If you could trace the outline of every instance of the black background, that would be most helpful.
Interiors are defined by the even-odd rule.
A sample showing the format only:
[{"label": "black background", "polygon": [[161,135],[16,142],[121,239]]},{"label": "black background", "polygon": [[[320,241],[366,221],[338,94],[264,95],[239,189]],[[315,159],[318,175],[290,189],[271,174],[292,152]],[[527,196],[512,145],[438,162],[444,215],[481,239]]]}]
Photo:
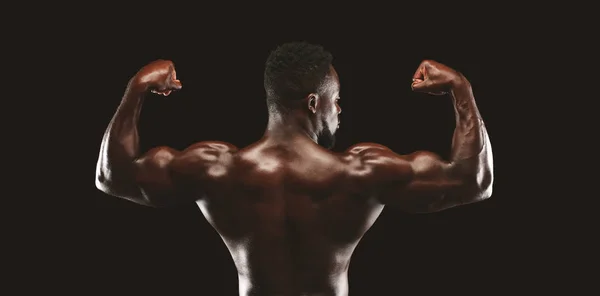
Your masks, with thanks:
[{"label": "black background", "polygon": [[69,149],[75,165],[68,192],[64,192],[54,211],[38,215],[59,223],[42,235],[52,262],[61,268],[46,276],[54,286],[83,295],[237,295],[237,274],[226,247],[194,204],[176,209],[156,209],[140,206],[102,193],[94,187],[95,166],[103,133],[119,103],[129,79],[145,64],[156,59],[168,59],[174,61],[183,89],[166,98],[152,94],[146,99],[139,125],[142,151],[160,144],[182,149],[197,141],[220,140],[242,147],[258,139],[266,126],[267,114],[262,83],[265,60],[272,49],[283,42],[303,40],[320,44],[332,52],[341,83],[342,127],[337,135],[336,152],[359,142],[378,142],[402,154],[427,149],[448,157],[454,125],[454,114],[450,98],[413,93],[410,88],[412,74],[423,59],[433,59],[461,71],[470,81],[494,151],[495,186],[492,198],[484,202],[433,214],[409,215],[387,207],[356,249],[350,267],[350,295],[431,295],[443,293],[501,294],[541,289],[541,281],[559,261],[547,259],[539,241],[551,230],[540,226],[540,216],[532,218],[530,214],[540,201],[525,191],[523,176],[527,174],[514,165],[514,153],[521,139],[516,121],[519,116],[506,96],[505,79],[514,66],[514,50],[500,33],[479,34],[476,27],[462,26],[458,29],[416,28],[410,24],[360,26],[356,29],[345,26],[294,27],[272,23],[265,26],[246,26],[242,23],[204,21],[179,25],[165,22],[129,23],[121,30],[87,26],[84,33],[72,33],[68,49],[60,55],[68,59],[76,90],[63,101],[66,107],[79,110],[74,118],[65,119],[74,132],[67,135],[77,144]]}]

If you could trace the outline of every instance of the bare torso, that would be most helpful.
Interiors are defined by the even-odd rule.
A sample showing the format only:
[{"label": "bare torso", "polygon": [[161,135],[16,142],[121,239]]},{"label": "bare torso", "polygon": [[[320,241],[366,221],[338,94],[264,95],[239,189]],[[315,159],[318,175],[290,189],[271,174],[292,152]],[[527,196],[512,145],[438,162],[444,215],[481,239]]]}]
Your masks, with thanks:
[{"label": "bare torso", "polygon": [[[181,151],[166,147],[158,147],[141,154],[136,124],[144,96],[149,90],[166,95],[182,86],[177,79],[172,62],[160,60],[147,65],[131,79],[120,106],[111,121],[103,138],[96,170],[96,187],[105,193],[148,206],[163,207],[175,204],[196,202],[207,219],[218,232],[230,251],[238,270],[240,295],[277,295],[281,296],[318,295],[344,296],[348,294],[347,273],[352,252],[364,234],[372,225],[386,204],[410,213],[430,213],[485,200],[491,196],[493,181],[493,160],[490,142],[475,102],[470,85],[464,77],[453,70],[434,61],[424,61],[414,75],[412,87],[416,91],[438,94],[451,90],[457,118],[450,159],[446,161],[431,152],[417,151],[408,155],[399,155],[381,145],[370,143],[356,144],[343,153],[333,153],[321,147],[306,132],[316,133],[315,128],[308,129],[298,122],[293,125],[282,121],[271,126],[263,139],[241,151],[229,144],[220,142],[201,142]],[[330,103],[319,103],[320,108],[335,118],[339,112],[336,95],[329,95]],[[317,110],[316,100],[310,99],[310,110]],[[329,120],[327,124],[334,126],[335,120]]]},{"label": "bare torso", "polygon": [[240,151],[232,151],[223,146],[215,156],[220,160],[206,168],[216,184],[196,202],[207,219],[222,237],[234,260],[239,275],[240,295],[347,295],[347,273],[351,255],[360,239],[373,223],[383,208],[381,204],[360,193],[349,174],[349,169],[352,165],[352,155],[334,154],[309,141],[300,139],[284,144],[280,141],[264,139]]}]

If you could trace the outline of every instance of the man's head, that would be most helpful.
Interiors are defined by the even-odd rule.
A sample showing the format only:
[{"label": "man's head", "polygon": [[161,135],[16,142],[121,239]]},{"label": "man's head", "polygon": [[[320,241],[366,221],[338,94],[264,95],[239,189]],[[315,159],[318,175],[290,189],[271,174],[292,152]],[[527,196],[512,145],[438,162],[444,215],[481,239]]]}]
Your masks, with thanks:
[{"label": "man's head", "polygon": [[266,92],[269,112],[287,116],[291,113],[303,115],[307,119],[318,139],[318,143],[327,148],[331,148],[335,140],[334,134],[339,124],[338,116],[341,110],[338,104],[340,87],[338,75],[332,65],[332,55],[321,46],[302,42],[290,42],[282,45],[273,50],[267,60],[264,75],[264,85]]}]

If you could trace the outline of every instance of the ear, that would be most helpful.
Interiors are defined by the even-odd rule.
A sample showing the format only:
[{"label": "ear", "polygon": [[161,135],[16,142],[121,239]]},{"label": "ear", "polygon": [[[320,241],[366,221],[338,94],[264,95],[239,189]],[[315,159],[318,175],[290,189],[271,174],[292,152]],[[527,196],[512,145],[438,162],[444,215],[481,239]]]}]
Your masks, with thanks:
[{"label": "ear", "polygon": [[314,93],[312,93],[308,95],[306,99],[307,99],[308,108],[312,113],[316,113],[317,107],[319,102],[319,98],[318,94]]}]

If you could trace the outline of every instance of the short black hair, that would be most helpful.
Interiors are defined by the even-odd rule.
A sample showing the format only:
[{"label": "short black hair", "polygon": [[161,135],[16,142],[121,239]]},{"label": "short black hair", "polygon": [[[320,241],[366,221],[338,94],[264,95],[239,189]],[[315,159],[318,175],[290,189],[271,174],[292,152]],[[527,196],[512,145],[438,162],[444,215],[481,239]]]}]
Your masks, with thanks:
[{"label": "short black hair", "polygon": [[298,100],[303,98],[308,94],[317,90],[322,84],[329,71],[333,58],[331,53],[325,50],[321,45],[313,44],[303,41],[283,43],[272,51],[266,61],[264,75],[264,86],[267,93],[267,102],[269,105],[276,104],[284,104],[288,100]]}]

